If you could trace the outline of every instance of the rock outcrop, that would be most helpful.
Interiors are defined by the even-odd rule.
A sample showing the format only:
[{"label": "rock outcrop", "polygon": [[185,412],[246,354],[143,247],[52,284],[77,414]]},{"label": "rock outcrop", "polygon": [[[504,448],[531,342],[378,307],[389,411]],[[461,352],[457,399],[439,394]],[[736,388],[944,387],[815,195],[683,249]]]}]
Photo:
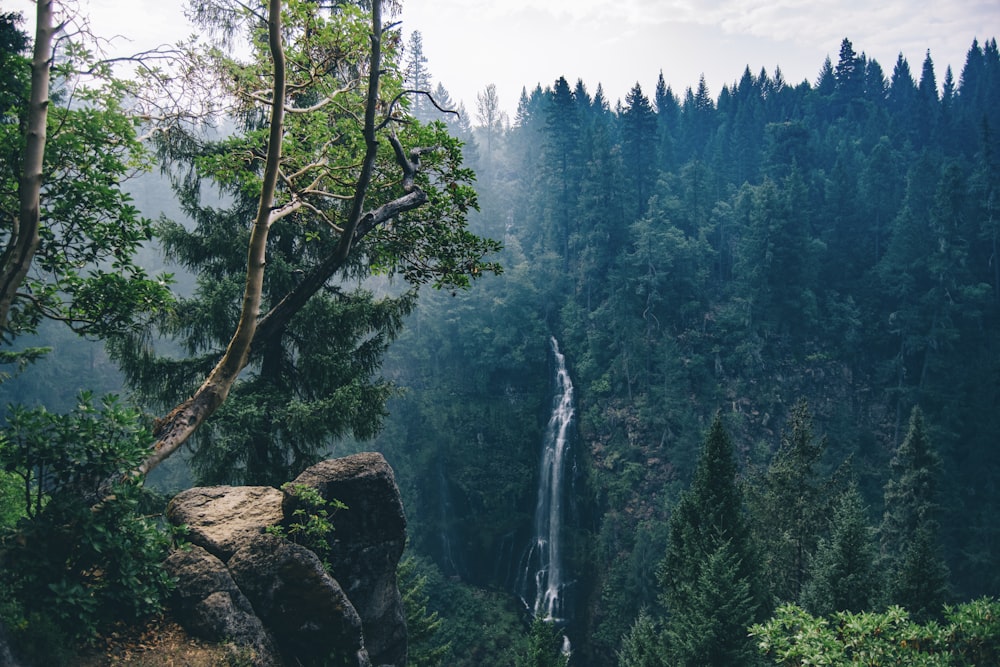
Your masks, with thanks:
[{"label": "rock outcrop", "polygon": [[[353,456],[321,462],[303,472],[294,482],[316,488],[325,500],[338,499],[349,508],[333,515],[332,553],[329,559],[333,576],[338,580],[362,619],[368,652],[374,665],[403,665],[406,659],[406,637],[405,618],[396,580],[396,568],[405,547],[405,533],[406,523],[399,491],[391,468],[382,456],[376,453],[364,453]],[[297,499],[290,495],[285,498],[285,512],[288,517],[297,507]]]},{"label": "rock outcrop", "polygon": [[340,664],[360,667],[402,665],[407,661],[405,619],[395,573],[405,542],[405,515],[392,471],[381,455],[368,453],[323,462],[303,472],[293,483],[313,487],[327,500],[337,499],[348,506],[330,517],[335,529],[329,537],[329,573],[315,553],[265,529],[280,525],[286,532],[301,501],[295,496],[269,487],[203,487],[181,492],[171,502],[166,515],[174,525],[186,525],[192,547],[174,552],[165,564],[179,581],[173,606],[179,621],[192,634],[217,641],[227,641],[252,652],[258,665],[291,664]]},{"label": "rock outcrop", "polygon": [[282,524],[286,518],[282,512],[283,492],[271,487],[244,487],[216,486],[212,487],[196,487],[179,493],[171,502],[168,508],[168,519],[175,525],[186,525],[188,533],[187,538],[194,544],[200,545],[224,561],[228,560],[247,539],[260,534],[268,527]]}]

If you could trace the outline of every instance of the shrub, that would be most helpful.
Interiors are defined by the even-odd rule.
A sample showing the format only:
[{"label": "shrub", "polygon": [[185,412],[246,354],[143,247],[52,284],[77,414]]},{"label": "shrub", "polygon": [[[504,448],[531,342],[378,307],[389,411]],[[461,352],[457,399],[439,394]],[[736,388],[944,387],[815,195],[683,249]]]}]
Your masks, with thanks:
[{"label": "shrub", "polygon": [[6,429],[0,435],[0,467],[16,480],[19,491],[16,511],[22,517],[0,537],[0,578],[5,582],[7,602],[0,611],[15,643],[38,662],[58,659],[49,652],[61,643],[86,641],[115,623],[136,621],[159,611],[172,583],[160,566],[170,545],[169,536],[156,516],[150,516],[150,496],[143,491],[140,478],[131,473],[149,451],[152,439],[136,411],[123,407],[116,397],[108,397],[96,408],[89,393],[83,393],[75,410],[63,416],[40,408],[11,407]]}]

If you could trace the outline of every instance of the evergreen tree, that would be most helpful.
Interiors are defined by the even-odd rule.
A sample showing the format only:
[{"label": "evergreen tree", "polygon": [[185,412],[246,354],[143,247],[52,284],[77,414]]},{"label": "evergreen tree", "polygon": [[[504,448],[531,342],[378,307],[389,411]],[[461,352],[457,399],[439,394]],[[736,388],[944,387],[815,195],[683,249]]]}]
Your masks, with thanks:
[{"label": "evergreen tree", "polygon": [[892,114],[894,130],[898,133],[903,140],[914,141],[916,132],[915,124],[917,101],[917,86],[914,80],[907,60],[900,53],[891,75],[888,93],[888,108]]},{"label": "evergreen tree", "polygon": [[643,608],[627,634],[623,637],[620,649],[617,651],[618,667],[665,667],[663,660],[661,642],[656,622],[647,610]]},{"label": "evergreen tree", "polygon": [[829,481],[822,478],[818,467],[826,446],[825,438],[817,442],[813,435],[813,420],[807,403],[801,400],[793,408],[788,425],[782,434],[780,445],[764,474],[751,485],[748,498],[756,535],[761,552],[764,580],[769,584],[773,598],[780,602],[799,602],[808,572],[808,567],[826,526],[829,506]]},{"label": "evergreen tree", "polygon": [[886,484],[884,495],[885,510],[880,533],[881,553],[888,582],[888,603],[900,605],[920,619],[939,614],[947,594],[947,569],[939,554],[938,533],[938,473],[940,462],[925,430],[922,413],[918,407],[914,407],[910,416],[908,431],[892,462],[892,476]]},{"label": "evergreen tree", "polygon": [[524,652],[515,656],[514,667],[567,667],[569,660],[569,656],[563,652],[563,637],[558,627],[537,617],[533,622],[529,631],[528,644]]},{"label": "evergreen tree", "polygon": [[429,596],[426,589],[428,580],[427,575],[420,572],[421,565],[414,556],[409,555],[399,562],[397,573],[401,597],[406,618],[407,642],[407,664],[413,667],[440,667],[445,657],[452,648],[450,643],[441,641],[439,637],[441,628],[444,621],[436,611],[428,612]]},{"label": "evergreen tree", "polygon": [[847,113],[851,110],[854,103],[862,98],[865,85],[865,74],[864,61],[856,54],[850,41],[846,37],[841,44],[838,62],[834,70],[835,92],[836,107],[838,115]]},{"label": "evergreen tree", "polygon": [[677,145],[681,110],[680,103],[670,86],[667,85],[661,70],[657,82],[654,97],[655,108],[658,127],[658,137],[659,167],[662,172],[669,172],[678,165]]},{"label": "evergreen tree", "polygon": [[746,628],[761,618],[763,609],[760,577],[757,558],[737,481],[737,470],[732,443],[722,424],[721,415],[717,414],[705,439],[701,456],[691,486],[681,497],[671,516],[668,549],[657,574],[667,615],[665,629],[667,664],[683,667],[734,667],[754,664],[755,652],[746,635]]},{"label": "evergreen tree", "polygon": [[888,82],[885,77],[884,70],[876,59],[872,58],[867,60],[864,73],[865,79],[864,85],[865,89],[864,92],[865,98],[874,104],[880,107],[884,106],[888,93]]},{"label": "evergreen tree", "polygon": [[940,116],[940,103],[938,95],[938,85],[929,49],[923,63],[917,91],[917,130],[918,146],[926,145],[931,139],[932,134],[936,131]]},{"label": "evergreen tree", "polygon": [[827,616],[840,610],[856,613],[872,609],[879,599],[881,583],[880,573],[876,569],[877,549],[874,531],[869,522],[866,508],[856,486],[852,485],[840,497],[833,511],[829,539],[820,539],[814,557],[810,560],[809,577],[801,596],[801,605],[816,616]]},{"label": "evergreen tree", "polygon": [[[364,290],[347,291],[332,284],[317,294],[277,337],[256,351],[248,371],[233,390],[230,398],[194,437],[197,446],[192,461],[199,483],[282,484],[329,453],[335,441],[348,435],[369,439],[379,428],[392,387],[378,375],[384,350],[400,331],[403,317],[414,307],[414,293],[397,298],[378,298]],[[199,276],[194,294],[184,300],[162,330],[194,356],[185,360],[153,356],[147,351],[136,355],[127,347],[117,348],[130,382],[155,404],[166,407],[182,399],[228,339],[234,324],[234,307],[242,292],[243,244],[232,241],[246,238],[245,220],[257,204],[250,198],[240,198],[227,210],[200,204],[196,192],[177,184],[186,212],[197,222],[192,229],[164,220],[160,229],[165,253]],[[272,307],[288,294],[309,267],[320,260],[321,240],[311,239],[300,219],[275,223],[269,236],[268,261],[270,271],[264,286],[264,308]]]},{"label": "evergreen tree", "polygon": [[549,103],[545,112],[544,175],[548,184],[547,203],[546,207],[548,216],[552,220],[548,250],[556,252],[568,265],[570,253],[570,236],[573,231],[576,211],[576,200],[580,179],[583,174],[580,156],[580,109],[565,78],[560,76],[548,95]]},{"label": "evergreen tree", "polygon": [[[352,285],[374,273],[399,276],[414,286],[428,282],[464,287],[485,268],[459,248],[497,249],[499,244],[470,234],[465,217],[477,204],[470,171],[462,167],[460,145],[438,125],[426,126],[393,113],[404,87],[395,49],[381,52],[381,3],[371,4],[369,13],[287,0],[284,25],[249,11],[240,29],[255,53],[245,61],[214,47],[205,54],[239,124],[232,134],[212,139],[179,129],[155,135],[185,211],[197,222],[194,230],[164,222],[166,252],[200,274],[197,295],[162,321],[158,336],[175,337],[192,359],[157,358],[148,341],[155,335],[147,332],[113,341],[115,354],[128,368],[129,380],[162,402],[185,399],[156,427],[157,445],[142,469],[147,472],[175,450],[222,404],[225,408],[198,433],[197,462],[208,479],[266,484],[288,480],[348,433],[365,439],[377,432],[392,386],[377,375],[383,352],[412,306],[414,293],[380,300],[365,292],[346,293]],[[199,5],[199,19],[211,32],[231,7],[207,2]],[[212,182],[233,204],[220,211],[202,201],[202,184]],[[268,81],[288,92],[262,110],[259,81]],[[366,71],[370,86],[355,86],[357,71]],[[283,45],[267,37],[280,27],[285,31]],[[285,58],[272,57],[271,47],[282,48]]]},{"label": "evergreen tree", "polygon": [[716,109],[703,74],[695,91],[688,88],[685,94],[681,116],[683,120],[683,134],[686,140],[683,145],[683,153],[678,156],[680,161],[684,162],[691,158],[698,159],[706,159],[709,141],[714,134],[716,127]]},{"label": "evergreen tree", "polygon": [[[432,92],[431,81],[431,74],[426,65],[427,61],[423,51],[423,40],[420,31],[414,31],[411,35],[406,48],[405,61],[404,84],[407,89],[414,91]],[[410,95],[411,105],[410,109],[413,116],[419,120],[425,122],[434,118],[436,111],[427,96],[419,93]]]},{"label": "evergreen tree", "polygon": [[626,96],[626,105],[621,115],[623,159],[631,166],[625,171],[627,191],[626,198],[632,205],[628,217],[639,218],[645,213],[657,173],[657,124],[656,115],[648,99],[642,92],[641,86],[637,82]]}]

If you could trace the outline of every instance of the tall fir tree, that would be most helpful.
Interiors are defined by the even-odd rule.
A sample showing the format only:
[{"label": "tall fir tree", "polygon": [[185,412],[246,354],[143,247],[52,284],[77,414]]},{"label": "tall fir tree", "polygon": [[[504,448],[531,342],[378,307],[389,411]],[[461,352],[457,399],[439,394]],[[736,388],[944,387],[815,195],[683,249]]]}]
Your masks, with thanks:
[{"label": "tall fir tree", "polygon": [[667,612],[664,632],[667,664],[683,667],[744,667],[755,663],[756,653],[745,630],[763,616],[764,606],[758,559],[737,478],[737,467],[732,443],[723,425],[721,415],[717,414],[707,435],[691,487],[681,497],[671,516],[668,547],[658,572],[663,602]]},{"label": "tall fir tree", "polygon": [[657,622],[647,609],[643,607],[629,631],[622,639],[621,648],[617,651],[618,667],[665,667]]},{"label": "tall fir tree", "polygon": [[524,652],[515,656],[514,667],[568,667],[569,657],[563,650],[564,640],[559,628],[552,623],[536,618],[530,627],[527,646]]},{"label": "tall fir tree", "polygon": [[948,579],[947,568],[940,554],[938,514],[938,479],[940,460],[929,439],[919,407],[914,407],[910,416],[908,430],[892,461],[892,476],[886,484],[884,494],[884,514],[880,534],[883,569],[887,578],[887,603],[901,605],[921,620],[941,614],[943,604],[947,601]]},{"label": "tall fir tree", "polygon": [[427,60],[423,50],[423,39],[420,31],[415,31],[411,34],[405,50],[405,60],[404,83],[407,89],[418,92],[412,93],[410,97],[411,103],[410,109],[413,116],[424,123],[436,117],[434,106],[424,93],[433,93],[431,85],[431,74],[427,66]]},{"label": "tall fir tree", "polygon": [[875,567],[878,555],[874,530],[870,524],[865,506],[856,485],[851,485],[840,497],[833,511],[829,538],[820,540],[809,568],[809,578],[802,592],[801,603],[812,615],[824,616],[841,611],[856,613],[873,609],[879,599],[881,588],[881,575]]},{"label": "tall fir tree", "polygon": [[772,597],[779,602],[799,602],[808,573],[809,563],[826,528],[829,511],[829,490],[831,482],[820,475],[819,464],[826,447],[826,438],[817,441],[813,434],[813,419],[807,403],[800,400],[793,409],[778,449],[765,472],[756,479],[747,494],[757,540],[760,547],[764,579],[770,587]]},{"label": "tall fir tree", "polygon": [[627,212],[632,217],[639,218],[646,212],[657,173],[657,119],[649,100],[643,93],[640,86],[637,82],[626,96],[626,105],[621,115],[623,157],[630,168],[626,172],[627,200],[632,204],[632,210]]},{"label": "tall fir tree", "polygon": [[[198,483],[282,484],[329,453],[337,440],[351,435],[365,440],[378,431],[392,387],[379,374],[383,352],[400,330],[403,318],[413,308],[415,293],[395,298],[377,298],[368,291],[332,284],[324,288],[278,336],[257,351],[246,374],[234,388],[231,397],[196,434],[192,462]],[[205,205],[198,200],[198,183],[177,184],[186,212],[197,223],[191,230],[178,223],[161,221],[160,234],[166,255],[198,275],[194,295],[184,299],[171,318],[164,321],[159,333],[193,355],[183,360],[124,345],[115,350],[133,387],[158,406],[179,401],[215,358],[218,349],[229,337],[242,287],[241,263],[245,250],[233,238],[245,239],[245,219],[256,204],[251,198],[239,197],[228,210]],[[311,239],[300,219],[274,224],[268,242],[269,273],[264,287],[265,307],[275,305],[289,292],[321,251],[323,239]]]}]

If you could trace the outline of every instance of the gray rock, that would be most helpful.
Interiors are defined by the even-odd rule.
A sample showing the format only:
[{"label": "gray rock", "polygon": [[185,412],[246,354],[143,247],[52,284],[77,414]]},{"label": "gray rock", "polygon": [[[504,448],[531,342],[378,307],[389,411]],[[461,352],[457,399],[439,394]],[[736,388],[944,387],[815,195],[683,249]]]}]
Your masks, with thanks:
[{"label": "gray rock", "polygon": [[234,581],[224,563],[201,547],[193,546],[188,549],[180,549],[173,551],[164,564],[167,570],[178,582],[172,601],[173,613],[186,631],[195,636],[217,642],[230,642],[238,647],[251,649],[256,658],[255,664],[269,665],[278,663],[272,638],[256,615],[252,606]]},{"label": "gray rock", "polygon": [[243,487],[217,486],[213,487],[199,487],[183,491],[173,498],[167,509],[167,518],[175,525],[187,525],[189,530],[187,537],[192,543],[202,547],[219,558],[225,561],[251,537],[261,534],[266,527],[280,524],[283,518],[281,505],[284,493],[271,487]]},{"label": "gray rock", "polygon": [[280,654],[288,665],[404,666],[407,654],[405,616],[396,580],[396,568],[405,544],[406,520],[392,470],[380,454],[361,454],[318,464],[304,472],[294,482],[315,487],[326,500],[337,499],[349,506],[330,517],[335,529],[329,538],[331,575],[312,551],[264,530],[277,524],[288,528],[300,501],[294,496],[269,487],[202,487],[180,493],[171,502],[166,513],[172,524],[189,526],[188,538],[196,547],[174,553],[166,565],[180,582],[174,604],[176,619],[192,633],[215,640],[223,638],[253,650],[258,665],[282,664],[272,657]]},{"label": "gray rock", "polygon": [[[331,518],[335,528],[331,538],[332,555],[329,560],[333,575],[341,585],[361,617],[366,645],[373,665],[405,665],[407,653],[405,615],[396,580],[396,567],[406,544],[406,521],[399,491],[391,468],[380,453],[364,453],[318,463],[305,471],[292,483],[313,486],[327,500],[338,499],[349,507],[336,513]],[[297,505],[295,496],[287,496],[284,505],[285,516],[290,518]]]},{"label": "gray rock", "polygon": [[318,557],[310,550],[273,535],[261,535],[250,540],[229,559],[228,566],[234,580],[250,601],[263,623],[273,632],[282,653],[292,664],[315,665],[349,665],[353,667],[370,667],[372,663],[366,650],[360,617],[337,581],[327,573]]}]

